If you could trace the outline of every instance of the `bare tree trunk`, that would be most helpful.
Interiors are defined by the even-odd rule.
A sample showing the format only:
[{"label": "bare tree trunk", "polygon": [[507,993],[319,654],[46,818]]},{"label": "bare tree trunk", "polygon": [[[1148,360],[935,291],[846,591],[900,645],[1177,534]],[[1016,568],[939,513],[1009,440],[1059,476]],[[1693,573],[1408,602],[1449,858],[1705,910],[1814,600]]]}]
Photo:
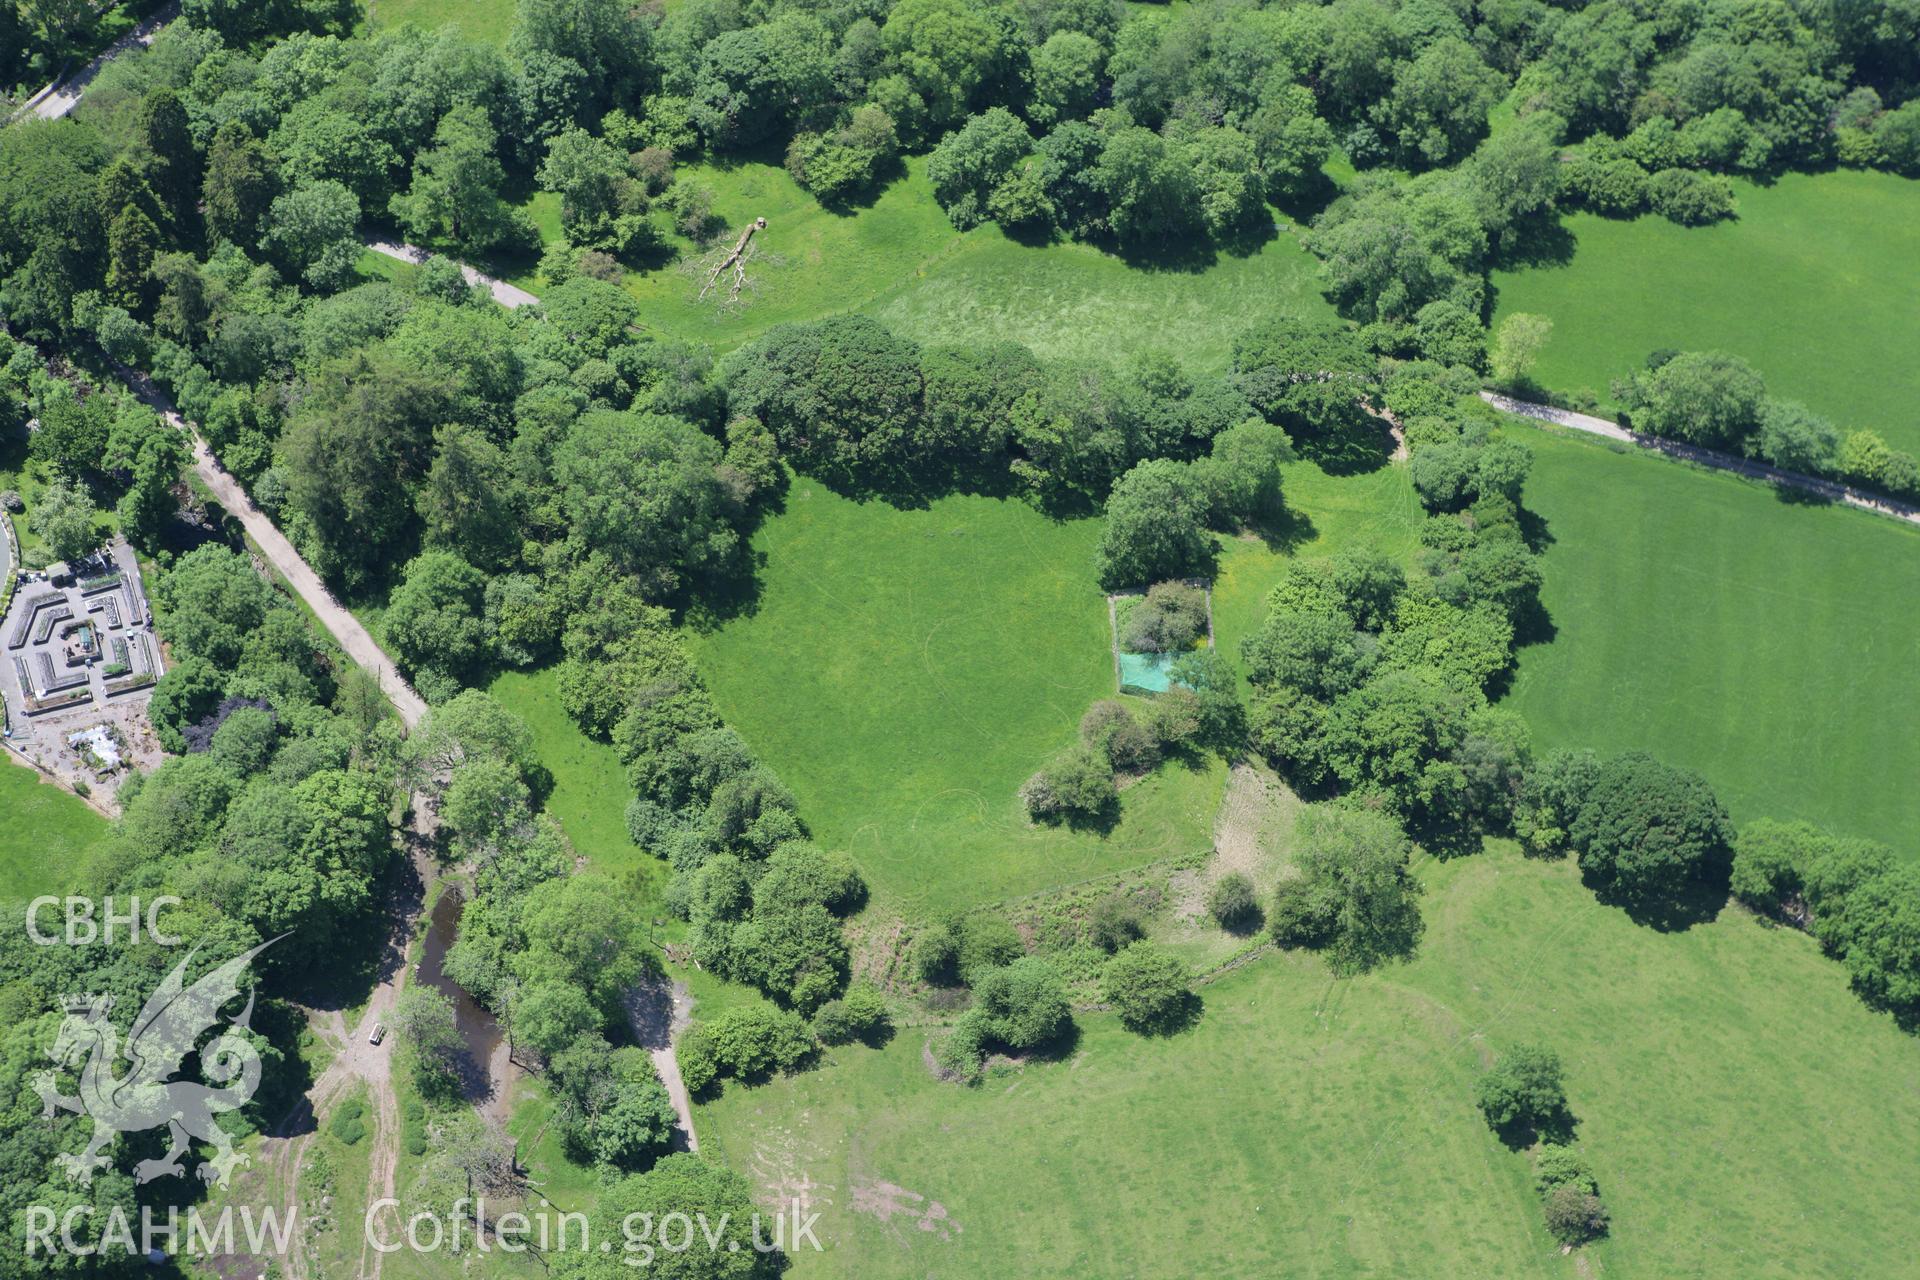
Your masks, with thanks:
[{"label": "bare tree trunk", "polygon": [[768,226],[765,217],[758,217],[743,230],[731,252],[712,268],[698,296],[703,299],[712,291],[720,277],[731,268],[733,273],[733,280],[729,290],[729,301],[736,301],[745,281],[745,268],[749,244],[756,232]]}]

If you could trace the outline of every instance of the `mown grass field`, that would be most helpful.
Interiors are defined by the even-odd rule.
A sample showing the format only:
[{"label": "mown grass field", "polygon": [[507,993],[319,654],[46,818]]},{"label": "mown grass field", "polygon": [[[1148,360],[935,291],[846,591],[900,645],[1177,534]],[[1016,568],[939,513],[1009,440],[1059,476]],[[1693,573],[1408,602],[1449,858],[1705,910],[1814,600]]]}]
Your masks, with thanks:
[{"label": "mown grass field", "polygon": [[[1334,981],[1311,955],[1273,955],[1207,988],[1198,1026],[1172,1039],[1139,1039],[1106,1015],[1086,1015],[1069,1058],[991,1077],[977,1090],[937,1083],[922,1064],[923,1030],[904,1029],[885,1050],[837,1049],[821,1069],[752,1089],[734,1086],[698,1111],[702,1146],[781,1196],[806,1183],[826,1250],[795,1255],[793,1276],[1120,1275],[1781,1277],[1909,1275],[1920,1212],[1906,1179],[1920,1136],[1920,1050],[1885,1019],[1867,1012],[1809,940],[1734,912],[1682,934],[1657,934],[1594,902],[1568,865],[1527,862],[1508,847],[1447,863],[1425,862],[1427,937],[1413,963],[1354,981]],[[1526,1159],[1499,1144],[1472,1105],[1473,1080],[1492,1056],[1527,1038],[1553,1044],[1566,1060],[1569,1097],[1613,1220],[1612,1236],[1570,1262],[1544,1233]]]},{"label": "mown grass field", "polygon": [[[1077,722],[1091,701],[1114,693],[1109,625],[1093,566],[1098,520],[1052,521],[1019,502],[972,496],[940,497],[921,510],[850,501],[801,476],[780,513],[755,536],[765,560],[753,609],[709,632],[688,632],[696,661],[726,717],[787,781],[819,840],[854,854],[881,899],[909,910],[950,909],[1021,894],[1158,859],[1205,850],[1224,772],[1216,763],[1196,772],[1171,765],[1123,793],[1124,818],[1110,834],[1032,826],[1016,800],[1021,781],[1074,741]],[[1214,601],[1221,649],[1232,656],[1264,613],[1264,600],[1290,553],[1324,554],[1354,541],[1410,553],[1420,514],[1403,467],[1341,479],[1304,463],[1289,468],[1287,493],[1296,513],[1293,550],[1241,538],[1224,543]]]},{"label": "mown grass field", "polygon": [[946,909],[1005,897],[1168,856],[1204,850],[1222,770],[1169,767],[1124,793],[1124,817],[1110,834],[1031,826],[1015,794],[1024,779],[1075,740],[1077,722],[1090,703],[1115,691],[1105,601],[1093,578],[1097,521],[1053,522],[1022,503],[974,496],[941,497],[921,511],[850,501],[802,476],[793,482],[785,510],[755,536],[765,560],[754,610],[708,633],[688,632],[694,655],[725,716],[785,779],[821,843],[853,853],[879,897],[894,906]]},{"label": "mown grass field", "polygon": [[[1282,312],[1332,316],[1317,286],[1317,264],[1291,233],[1281,233],[1242,257],[1223,253],[1202,267],[1144,269],[1084,244],[1025,245],[989,225],[957,233],[933,197],[921,157],[915,157],[863,207],[850,211],[829,211],[798,186],[779,164],[745,160],[682,166],[679,177],[712,188],[715,210],[728,225],[720,240],[730,246],[739,229],[763,215],[769,226],[757,235],[752,287],[737,308],[699,299],[701,250],[681,237],[674,240],[682,260],[626,276],[626,287],[645,304],[641,321],[656,331],[730,350],[780,323],[810,320],[845,311],[869,311],[895,329],[926,343],[1019,339],[1046,357],[1118,359],[1143,350],[1170,350],[1196,368],[1224,367],[1233,336],[1255,321]],[[559,238],[558,218],[535,198],[533,210],[548,240]],[[539,281],[523,274],[514,280],[538,293]]]},{"label": "mown grass field", "polygon": [[7,759],[0,762],[0,879],[0,898],[25,898],[62,891],[72,884],[108,831],[108,823],[78,797],[42,780],[38,773]]},{"label": "mown grass field", "polygon": [[1763,487],[1648,456],[1620,455],[1597,443],[1526,431],[1538,461],[1527,487],[1527,504],[1544,518],[1550,536],[1542,597],[1558,632],[1551,643],[1522,650],[1510,704],[1525,714],[1542,745],[1645,750],[1706,775],[1736,817],[1806,818],[1839,833],[1877,838],[1912,856],[1920,818],[1920,684],[1920,642],[1911,605],[1920,598],[1920,533],[1882,517],[1784,502]]},{"label": "mown grass field", "polygon": [[510,33],[515,10],[515,0],[367,0],[366,14],[369,24],[376,29],[411,24],[430,32],[446,25],[456,25],[467,38],[504,45]]},{"label": "mown grass field", "polygon": [[1533,373],[1539,384],[1563,394],[1589,388],[1605,398],[1610,380],[1640,367],[1653,349],[1724,349],[1751,361],[1777,396],[1800,400],[1843,426],[1877,429],[1894,447],[1920,451],[1920,361],[1915,361],[1914,263],[1920,260],[1920,182],[1883,173],[1840,171],[1814,175],[1789,173],[1770,186],[1738,183],[1738,219],[1706,228],[1683,228],[1656,216],[1623,221],[1576,213],[1562,222],[1573,241],[1570,262],[1495,274],[1499,318],[1517,311],[1546,314],[1556,325]]}]

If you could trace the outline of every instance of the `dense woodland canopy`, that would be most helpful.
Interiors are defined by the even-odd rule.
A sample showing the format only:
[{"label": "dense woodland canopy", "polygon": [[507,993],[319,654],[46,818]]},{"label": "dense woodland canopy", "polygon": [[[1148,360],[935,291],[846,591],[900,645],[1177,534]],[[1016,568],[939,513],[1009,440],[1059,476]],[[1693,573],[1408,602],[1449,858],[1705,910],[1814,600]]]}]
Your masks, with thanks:
[{"label": "dense woodland canopy", "polygon": [[[1641,756],[1536,755],[1520,718],[1499,705],[1516,649],[1541,631],[1537,534],[1523,499],[1531,455],[1477,398],[1489,361],[1487,271],[1522,256],[1564,207],[1703,223],[1735,212],[1728,177],[1842,163],[1920,173],[1920,9],[1911,4],[1348,1],[1121,8],[1104,0],[686,1],[663,13],[606,0],[523,0],[504,50],[447,31],[363,34],[336,4],[192,1],[149,53],[103,75],[78,118],[0,130],[0,429],[37,417],[32,456],[56,476],[36,515],[53,547],[84,544],[100,506],[156,561],[156,612],[175,656],[151,710],[172,759],[136,785],[93,881],[104,890],[180,893],[211,959],[292,930],[264,971],[272,995],[298,992],[346,938],[365,934],[396,872],[392,825],[406,790],[427,796],[474,891],[447,971],[494,1012],[553,1084],[568,1151],[611,1172],[641,1171],[666,1148],[672,1118],[650,1069],[623,1042],[623,994],[653,963],[629,899],[577,873],[523,725],[475,690],[502,668],[556,665],[564,709],[627,768],[629,834],[674,869],[667,897],[704,969],[766,993],[774,1007],[722,1014],[686,1039],[686,1076],[696,1090],[799,1066],[823,1043],[884,1035],[885,1003],[856,982],[842,922],[866,893],[848,857],[813,844],[794,795],[723,719],[674,629],[688,617],[723,616],[752,586],[749,538],[797,469],[854,494],[910,504],[956,489],[1014,497],[1061,516],[1105,511],[1097,572],[1109,590],[1208,572],[1221,534],[1285,534],[1284,465],[1302,455],[1337,473],[1383,466],[1400,435],[1426,518],[1411,566],[1362,551],[1293,564],[1241,654],[1253,697],[1222,654],[1180,668],[1190,693],[1144,726],[1097,703],[1070,758],[1042,773],[1057,812],[1112,806],[1115,775],[1175,752],[1254,750],[1327,809],[1267,917],[1273,934],[1353,972],[1409,953],[1421,934],[1409,835],[1439,854],[1512,833],[1541,855],[1572,852],[1595,892],[1656,923],[1682,918],[1718,891],[1810,928],[1872,1003],[1920,1017],[1911,874],[1877,849],[1794,828],[1734,831],[1704,781]],[[728,356],[652,334],[619,269],[660,266],[672,232],[715,234],[710,194],[675,168],[702,156],[778,160],[827,206],[853,212],[914,154],[956,228],[994,221],[1018,237],[1084,239],[1147,267],[1253,247],[1296,219],[1342,321],[1276,315],[1236,336],[1226,372],[1197,373],[1158,353],[1125,363],[1044,359],[1009,341],[924,346],[862,315],[782,325]],[[378,695],[234,549],[167,540],[184,442],[113,382],[114,366],[150,373],[320,572],[352,600],[384,603],[383,637],[434,711],[405,738]],[[1640,426],[1794,467],[1920,490],[1914,460],[1775,399],[1737,359],[1659,352],[1621,396]],[[944,1072],[975,1079],[988,1051],[1041,1052],[1071,1032],[1067,979],[1000,920],[973,916],[927,928],[914,961],[925,982],[972,988],[972,1009],[937,1050]],[[57,990],[143,994],[165,956],[32,950],[0,930],[1,1103],[18,1113]],[[1103,989],[1133,1027],[1176,1028],[1189,1007],[1179,967],[1107,920]],[[527,194],[557,194],[564,239],[541,257],[541,304],[508,312],[465,284],[451,258],[538,252]],[[1,80],[41,73],[80,36],[57,5],[0,6]],[[47,1171],[78,1130],[8,1124],[6,1206],[73,1195]],[[420,1002],[399,1024],[423,1092],[451,1090],[444,1011]],[[674,1156],[619,1187],[619,1204],[745,1190]],[[355,269],[364,235],[396,231],[442,253],[404,283],[366,282]],[[286,1057],[292,1016],[270,1000],[261,1043]],[[247,1122],[259,1126],[288,1096],[262,1094]],[[91,1194],[126,1201],[132,1185],[116,1174]]]}]

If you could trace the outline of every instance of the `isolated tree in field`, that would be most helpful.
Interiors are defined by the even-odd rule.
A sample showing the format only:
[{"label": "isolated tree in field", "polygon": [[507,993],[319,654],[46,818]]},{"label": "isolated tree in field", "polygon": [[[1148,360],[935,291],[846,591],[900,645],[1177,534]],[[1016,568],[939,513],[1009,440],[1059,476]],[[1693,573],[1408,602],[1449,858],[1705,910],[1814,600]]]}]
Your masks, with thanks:
[{"label": "isolated tree in field", "polygon": [[1245,874],[1237,871],[1220,878],[1209,892],[1207,902],[1209,913],[1224,928],[1235,932],[1251,927],[1258,919],[1260,911],[1253,883]]},{"label": "isolated tree in field", "polygon": [[813,1041],[806,1022],[792,1011],[760,1005],[736,1007],[723,1012],[703,1026],[715,1060],[723,1073],[747,1080],[763,1079],[777,1070],[791,1070],[813,1051]]},{"label": "isolated tree in field", "polygon": [[1549,317],[1527,313],[1514,313],[1505,318],[1496,329],[1490,357],[1491,370],[1495,381],[1507,386],[1519,386],[1525,383],[1541,350],[1551,335],[1553,323]]},{"label": "isolated tree in field", "polygon": [[1053,1041],[1072,1021],[1062,975],[1047,961],[1037,956],[1025,956],[1002,968],[988,971],[974,983],[976,1007],[990,1035],[1016,1050],[1032,1050]]},{"label": "isolated tree in field", "polygon": [[1476,1101],[1491,1127],[1500,1132],[1520,1127],[1536,1129],[1557,1123],[1564,1117],[1566,1102],[1561,1061],[1551,1049],[1538,1045],[1519,1045],[1505,1055],[1476,1084]]},{"label": "isolated tree in field", "polygon": [[1325,924],[1327,961],[1337,974],[1359,973],[1389,960],[1410,957],[1424,930],[1417,902],[1422,888],[1407,869],[1412,844],[1390,817],[1370,811],[1312,808],[1303,815],[1299,824],[1300,845],[1297,859],[1303,904],[1288,903],[1288,916],[1298,914]]},{"label": "isolated tree in field", "polygon": [[1110,762],[1103,753],[1084,746],[1069,750],[1030,777],[1020,790],[1020,796],[1031,817],[1040,822],[1079,821],[1097,821],[1114,812],[1118,798]]},{"label": "isolated tree in field", "polygon": [[[691,1153],[672,1153],[661,1158],[650,1170],[612,1183],[600,1193],[591,1218],[591,1238],[619,1242],[646,1221],[667,1232],[667,1239],[677,1244],[679,1220],[704,1222],[711,1238],[696,1233],[692,1247],[680,1251],[659,1248],[660,1235],[652,1235],[654,1253],[646,1269],[669,1280],[775,1280],[787,1265],[784,1252],[753,1247],[757,1207],[752,1184],[740,1173]],[[618,1243],[610,1253],[579,1249],[555,1253],[555,1274],[570,1280],[615,1280],[634,1271],[626,1262],[644,1255],[624,1252]],[[772,1231],[762,1220],[760,1240],[764,1247]]]},{"label": "isolated tree in field", "polygon": [[1215,548],[1202,523],[1208,503],[1187,466],[1164,458],[1141,462],[1120,478],[1107,502],[1106,519],[1097,553],[1099,581],[1108,589],[1211,572]]},{"label": "isolated tree in field", "polygon": [[1540,1144],[1535,1161],[1535,1187],[1541,1196],[1544,1216],[1549,1232],[1563,1244],[1576,1245],[1605,1233],[1607,1226],[1607,1214],[1598,1194],[1598,1185],[1586,1161],[1576,1148],[1549,1140]]},{"label": "isolated tree in field", "polygon": [[837,1045],[857,1040],[878,1045],[891,1031],[891,1017],[884,996],[872,985],[857,982],[850,986],[842,998],[831,1000],[815,1011],[812,1022],[814,1031],[824,1044]]},{"label": "isolated tree in field", "polygon": [[1104,967],[1101,978],[1101,997],[1114,1006],[1126,1026],[1141,1033],[1161,1033],[1176,1030],[1188,1015],[1188,1003],[1191,997],[1186,966],[1170,952],[1154,943],[1141,941],[1121,949]]},{"label": "isolated tree in field", "polygon": [[1728,816],[1705,781],[1693,772],[1671,768],[1642,753],[1630,753],[1610,760],[1600,767],[1569,831],[1583,871],[1605,892],[1631,903],[1649,904],[1674,898],[1725,863],[1733,835]]},{"label": "isolated tree in field", "polygon": [[1089,912],[1085,930],[1086,939],[1110,955],[1127,945],[1144,937],[1146,932],[1146,923],[1141,911],[1129,895],[1120,890],[1106,895],[1096,902]]},{"label": "isolated tree in field", "polygon": [[1088,748],[1103,756],[1115,772],[1142,772],[1150,770],[1160,762],[1160,745],[1151,732],[1134,717],[1125,704],[1116,699],[1104,699],[1094,703],[1083,717],[1080,726],[1081,739]]},{"label": "isolated tree in field", "polygon": [[55,560],[75,560],[95,549],[102,541],[95,525],[97,513],[83,486],[64,480],[55,480],[43,490],[28,523],[31,530],[45,542]]}]

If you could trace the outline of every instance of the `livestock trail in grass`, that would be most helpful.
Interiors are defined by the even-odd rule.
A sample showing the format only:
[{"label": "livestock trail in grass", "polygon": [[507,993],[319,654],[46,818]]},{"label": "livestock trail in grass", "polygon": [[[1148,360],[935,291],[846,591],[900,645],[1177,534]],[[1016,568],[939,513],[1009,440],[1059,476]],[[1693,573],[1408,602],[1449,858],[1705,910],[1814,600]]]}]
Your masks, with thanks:
[{"label": "livestock trail in grass", "polygon": [[1522,649],[1510,702],[1527,717],[1542,745],[1645,750],[1705,774],[1739,821],[1757,817],[1806,818],[1838,833],[1879,838],[1912,857],[1920,824],[1920,635],[1909,602],[1920,598],[1920,532],[1867,513],[1787,501],[1757,484],[1546,432],[1526,433],[1537,457],[1526,499],[1547,525],[1543,601],[1558,631],[1552,642]]},{"label": "livestock trail in grass", "polygon": [[1800,401],[1844,426],[1876,429],[1896,448],[1920,452],[1920,360],[1916,360],[1915,264],[1920,261],[1920,182],[1883,173],[1840,171],[1816,175],[1787,173],[1770,186],[1738,183],[1739,218],[1710,227],[1683,228],[1656,216],[1620,221],[1581,213],[1562,219],[1572,255],[1567,262],[1494,273],[1498,320],[1517,311],[1550,316],[1556,325],[1533,373],[1539,384],[1565,394],[1588,388],[1605,398],[1610,381],[1637,368],[1656,349],[1725,349],[1753,363],[1776,396]]},{"label": "livestock trail in grass", "polygon": [[833,1049],[820,1069],[751,1089],[734,1087],[698,1111],[704,1146],[775,1194],[807,1186],[825,1250],[795,1252],[794,1277],[1223,1275],[1567,1277],[1576,1273],[1544,1231],[1526,1160],[1501,1146],[1472,1105],[1474,1079],[1493,1057],[1530,1038],[1553,1044],[1566,1062],[1568,1096],[1613,1222],[1612,1235],[1583,1251],[1592,1275],[1757,1279],[1763,1277],[1908,1275],[1920,1214],[1907,1177],[1920,1139],[1920,1050],[1847,991],[1844,975],[1806,936],[1765,927],[1738,910],[1680,934],[1658,934],[1595,902],[1570,864],[1528,861],[1504,844],[1481,855],[1419,865],[1428,931],[1416,960],[1358,980],[1334,981],[1314,955],[1275,953],[1203,990],[1204,1012],[1192,1032],[1158,1040],[1132,1036],[1106,1015],[1082,1015],[1080,1037],[1067,1061],[1031,1063],[973,1090],[935,1082],[922,1063],[924,1030],[904,1029],[885,1050]]}]

